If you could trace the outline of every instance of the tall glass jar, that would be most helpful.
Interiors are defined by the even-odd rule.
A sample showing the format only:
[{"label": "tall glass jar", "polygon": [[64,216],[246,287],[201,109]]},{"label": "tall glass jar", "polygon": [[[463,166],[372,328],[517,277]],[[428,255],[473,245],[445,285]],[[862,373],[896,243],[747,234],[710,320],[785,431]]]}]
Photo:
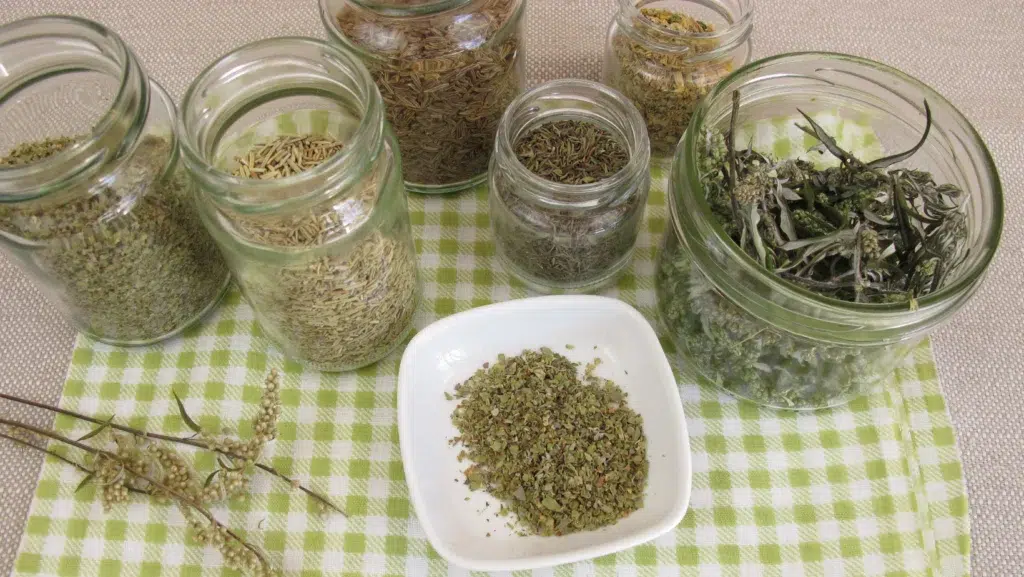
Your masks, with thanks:
[{"label": "tall glass jar", "polygon": [[619,10],[609,27],[604,66],[604,82],[619,90],[637,106],[647,123],[653,156],[663,158],[671,156],[697,105],[712,87],[735,69],[749,62],[751,55],[750,37],[753,25],[752,0],[619,0]]},{"label": "tall glass jar", "polygon": [[[671,229],[666,234],[657,265],[656,290],[661,322],[686,361],[697,370],[700,380],[767,406],[795,409],[818,408],[841,404],[889,375],[906,354],[932,331],[963,307],[979,287],[999,242],[1003,217],[1003,193],[992,158],[977,132],[947,100],[919,81],[882,64],[850,56],[824,53],[797,53],[768,58],[746,66],[719,84],[697,109],[676,154],[670,184]],[[967,258],[937,290],[910,302],[877,304],[847,302],[808,291],[766,269],[732,241],[710,210],[698,171],[706,131],[728,129],[733,90],[740,90],[739,127],[768,123],[798,119],[798,109],[810,115],[825,112],[868,124],[887,154],[907,150],[920,139],[925,123],[923,101],[929,102],[934,120],[930,137],[913,157],[897,165],[931,172],[937,184],[952,183],[968,194],[964,208]],[[793,147],[792,155],[804,152]]]},{"label": "tall glass jar", "polygon": [[[346,371],[378,361],[401,343],[410,330],[418,296],[417,270],[397,143],[386,125],[380,95],[364,65],[351,54],[314,39],[277,38],[246,45],[220,58],[196,78],[185,95],[181,117],[184,160],[196,184],[196,194],[202,219],[223,251],[245,297],[266,334],[285,354],[319,370]],[[233,175],[255,147],[283,136],[310,136],[341,144],[341,150],[312,168],[283,178],[264,180]]]},{"label": "tall glass jar", "polygon": [[[590,292],[609,284],[629,264],[639,232],[650,184],[649,164],[650,152],[646,129],[637,109],[618,92],[598,83],[581,80],[556,80],[535,88],[518,98],[509,106],[499,126],[490,171],[490,212],[497,253],[506,270],[534,289],[543,292],[561,291]],[[606,131],[619,142],[629,157],[625,166],[610,177],[588,184],[564,184],[545,179],[526,168],[516,155],[515,146],[520,138],[543,125],[567,120],[586,122]]]},{"label": "tall glass jar", "polygon": [[123,345],[145,344],[163,339],[187,327],[214,306],[229,282],[229,273],[216,246],[203,229],[178,164],[174,105],[164,90],[148,77],[131,51],[118,36],[97,23],[70,17],[44,17],[19,21],[0,27],[0,208],[0,247],[15,261],[79,331],[103,341]]},{"label": "tall glass jar", "polygon": [[408,189],[426,193],[444,193],[464,189],[484,181],[499,118],[524,85],[523,46],[523,14],[526,0],[320,0],[322,18],[329,37],[357,53],[370,70],[386,104],[387,118],[401,144]]}]

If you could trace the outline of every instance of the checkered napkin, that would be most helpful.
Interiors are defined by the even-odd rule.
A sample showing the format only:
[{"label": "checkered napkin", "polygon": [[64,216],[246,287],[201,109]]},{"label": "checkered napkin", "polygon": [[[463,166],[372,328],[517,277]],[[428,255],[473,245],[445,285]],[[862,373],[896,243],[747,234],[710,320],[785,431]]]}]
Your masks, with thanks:
[{"label": "checkered napkin", "polygon": [[[969,538],[967,503],[959,456],[928,343],[915,351],[884,386],[842,408],[805,414],[761,409],[696,385],[694,375],[683,366],[677,376],[692,445],[693,489],[689,512],[677,529],[648,544],[590,561],[534,572],[538,575],[885,575],[967,575]],[[305,496],[275,479],[255,473],[251,497],[214,510],[219,519],[245,532],[288,577],[331,575],[464,575],[465,571],[449,565],[430,548],[411,508],[400,455],[396,417],[396,380],[401,350],[372,367],[348,374],[321,374],[284,359],[266,340],[238,292],[232,291],[217,312],[182,336],[154,347],[121,349],[78,337],[61,402],[62,407],[167,433],[188,435],[171,395],[172,385],[204,429],[248,428],[266,371],[277,366],[284,371],[280,435],[264,456],[275,467],[332,496],[350,515],[320,516]],[[50,458],[43,466],[13,576],[172,577],[231,575],[216,552],[193,543],[178,509],[138,498],[105,515],[92,486],[74,494],[81,474]],[[526,288],[503,272],[497,264],[487,211],[487,192],[483,187],[451,197],[410,196],[410,207],[425,295],[414,322],[419,329],[442,317],[488,303],[529,296]],[[637,307],[654,322],[654,254],[667,227],[664,172],[657,168],[634,263],[607,293]],[[754,133],[754,142],[803,151],[802,135],[783,145],[778,142],[787,124]],[[855,150],[874,145],[862,128],[836,125],[843,145]],[[89,430],[71,420],[58,417],[55,427],[69,435]],[[200,458],[200,474],[213,469],[213,459]]]}]

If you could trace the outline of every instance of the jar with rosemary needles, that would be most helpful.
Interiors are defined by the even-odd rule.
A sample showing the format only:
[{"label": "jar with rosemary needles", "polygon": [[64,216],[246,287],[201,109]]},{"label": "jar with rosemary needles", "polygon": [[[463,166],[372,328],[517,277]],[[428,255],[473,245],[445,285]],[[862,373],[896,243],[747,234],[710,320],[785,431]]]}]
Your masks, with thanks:
[{"label": "jar with rosemary needles", "polygon": [[655,284],[660,320],[688,365],[696,369],[699,380],[763,405],[792,409],[810,409],[838,405],[882,382],[919,342],[965,305],[979,287],[999,242],[1003,216],[1002,192],[992,158],[974,128],[947,100],[919,81],[879,63],[837,54],[802,53],[778,56],[745,66],[716,87],[697,109],[675,157],[669,189],[671,225],[658,258]]},{"label": "jar with rosemary needles", "polygon": [[712,87],[736,68],[749,62],[751,51],[750,39],[753,23],[752,0],[619,0],[619,10],[609,27],[604,70],[604,82],[625,94],[639,109],[647,124],[653,154],[657,159],[670,157],[684,132],[696,106]]},{"label": "jar with rosemary needles", "polygon": [[245,45],[212,64],[191,84],[182,104],[183,157],[194,179],[201,216],[223,251],[242,292],[267,336],[288,356],[319,370],[348,371],[380,360],[403,341],[411,329],[419,291],[416,263],[397,144],[386,124],[380,95],[364,65],[353,54],[314,39],[276,38]]},{"label": "jar with rosemary needles", "polygon": [[456,191],[478,184],[485,179],[494,136],[503,111],[524,86],[523,47],[523,16],[526,0],[320,0],[322,18],[329,37],[359,55],[371,72],[386,105],[387,120],[395,132],[402,150],[407,187],[415,192],[440,193]]},{"label": "jar with rosemary needles", "polygon": [[187,327],[215,305],[229,282],[229,272],[212,239],[204,231],[177,160],[174,104],[161,87],[150,80],[129,48],[115,34],[95,22],[69,17],[45,17],[19,21],[0,27],[0,159],[0,246],[78,330],[98,340],[120,345],[145,344],[161,340]]},{"label": "jar with rosemary needles", "polygon": [[650,184],[649,168],[650,152],[646,129],[638,110],[618,92],[598,83],[581,80],[557,80],[538,87],[517,98],[504,114],[495,139],[495,151],[490,170],[490,213],[497,253],[506,270],[532,288],[542,292],[590,292],[609,284],[629,263],[637,239]]}]

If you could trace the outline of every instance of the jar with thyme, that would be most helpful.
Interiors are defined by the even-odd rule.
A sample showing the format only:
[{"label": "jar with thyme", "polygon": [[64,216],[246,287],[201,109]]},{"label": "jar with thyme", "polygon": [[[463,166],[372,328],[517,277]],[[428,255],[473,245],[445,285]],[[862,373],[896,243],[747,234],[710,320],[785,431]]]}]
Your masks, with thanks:
[{"label": "jar with thyme", "polygon": [[700,381],[762,405],[790,409],[812,409],[840,405],[886,380],[910,350],[965,305],[979,288],[999,242],[1003,217],[1003,195],[991,155],[970,123],[948,101],[921,82],[885,65],[851,56],[822,53],[799,53],[773,57],[745,66],[717,86],[698,107],[675,157],[668,194],[671,224],[658,257],[655,284],[660,321],[687,365],[695,368]]},{"label": "jar with thyme", "polygon": [[321,13],[329,38],[358,54],[370,71],[383,97],[387,118],[401,146],[408,189],[424,193],[443,193],[461,190],[484,181],[495,135],[502,112],[524,87],[523,44],[523,16],[526,0],[320,0]]},{"label": "jar with thyme", "polygon": [[117,345],[148,344],[168,337],[187,327],[213,308],[229,283],[229,272],[213,240],[204,231],[178,162],[175,107],[166,92],[146,74],[133,53],[116,34],[94,22],[71,17],[41,17],[0,26],[0,154],[0,248],[17,263],[76,329],[94,338]]},{"label": "jar with thyme", "polygon": [[609,27],[604,66],[604,82],[625,94],[637,107],[647,123],[653,157],[670,158],[697,105],[712,87],[735,69],[749,62],[751,54],[750,38],[753,25],[752,0],[619,0],[619,10]]},{"label": "jar with thyme", "polygon": [[510,104],[498,128],[490,171],[490,217],[498,256],[505,269],[533,289],[542,292],[591,292],[608,285],[629,264],[640,228],[650,184],[649,167],[650,151],[646,128],[638,111],[622,94],[599,83],[581,80],[556,80],[530,90]]},{"label": "jar with thyme", "polygon": [[186,93],[182,108],[183,156],[194,180],[201,217],[225,255],[237,282],[264,332],[286,355],[316,369],[330,371],[351,370],[378,361],[400,344],[410,331],[419,293],[416,262],[398,147],[384,120],[383,102],[366,68],[353,54],[315,39],[275,38],[246,45],[220,58],[197,77]]}]

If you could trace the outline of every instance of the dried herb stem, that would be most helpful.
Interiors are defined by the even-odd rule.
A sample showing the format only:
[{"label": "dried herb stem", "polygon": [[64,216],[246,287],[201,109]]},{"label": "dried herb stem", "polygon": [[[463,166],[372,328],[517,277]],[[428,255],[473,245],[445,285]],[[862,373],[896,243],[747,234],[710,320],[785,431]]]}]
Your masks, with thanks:
[{"label": "dried herb stem", "polygon": [[[41,428],[27,424],[0,418],[0,424],[34,433],[68,445],[91,454],[104,457],[122,465],[126,471],[157,489],[162,493],[173,496],[179,503],[187,505],[207,519],[212,525],[225,533],[256,556],[265,568],[270,568],[270,563],[262,552],[228,527],[220,522],[201,504],[191,497],[132,467],[118,454],[82,443],[66,437],[54,431]],[[37,449],[41,448],[29,443],[25,443],[29,446]]]},{"label": "dried herb stem", "polygon": [[[38,408],[71,417],[94,424],[107,426],[112,429],[131,434],[137,437],[181,444],[215,452],[231,458],[245,460],[245,456],[218,447],[198,438],[178,437],[157,433],[150,432],[119,424],[115,422],[102,420],[66,409],[0,392],[0,399]],[[334,511],[347,516],[344,510],[335,504],[328,498],[300,484],[296,486],[296,480],[289,477],[271,466],[256,461],[253,466],[278,478],[306,494],[318,502]]]}]

